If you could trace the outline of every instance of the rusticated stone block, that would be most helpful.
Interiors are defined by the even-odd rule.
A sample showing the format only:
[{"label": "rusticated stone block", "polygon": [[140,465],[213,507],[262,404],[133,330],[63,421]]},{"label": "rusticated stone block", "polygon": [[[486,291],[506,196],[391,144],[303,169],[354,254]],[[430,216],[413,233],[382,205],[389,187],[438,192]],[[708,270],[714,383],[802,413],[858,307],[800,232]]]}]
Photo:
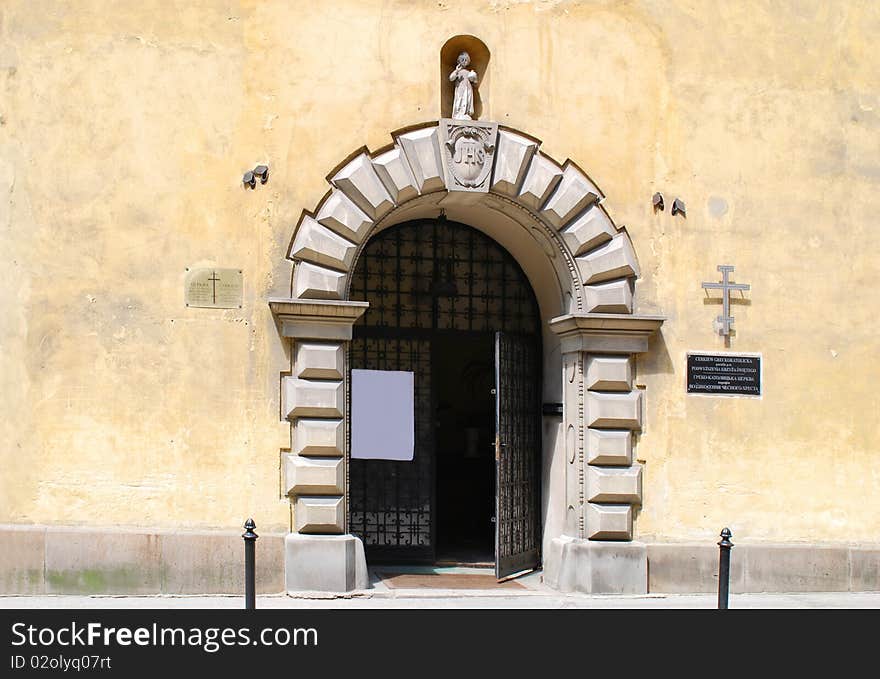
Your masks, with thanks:
[{"label": "rusticated stone block", "polygon": [[343,534],[344,497],[340,496],[331,497],[311,496],[298,496],[294,505],[294,528],[296,532],[308,534]]},{"label": "rusticated stone block", "polygon": [[625,394],[588,392],[587,404],[586,423],[588,427],[599,428],[626,429],[640,430],[642,425],[641,392],[633,391]]},{"label": "rusticated stone block", "polygon": [[343,299],[346,275],[342,273],[303,261],[297,263],[294,270],[293,291],[294,297],[305,299]]},{"label": "rusticated stone block", "polygon": [[622,503],[641,504],[642,488],[642,469],[639,464],[628,468],[587,467],[587,498],[588,502],[605,503]]},{"label": "rusticated stone block", "polygon": [[285,495],[341,495],[344,491],[344,467],[342,458],[321,458],[303,457],[293,454],[286,454],[285,459]]},{"label": "rusticated stone block", "polygon": [[561,180],[563,175],[562,170],[556,163],[540,153],[535,153],[517,199],[520,203],[537,213]]},{"label": "rusticated stone block", "polygon": [[341,418],[344,408],[343,382],[330,382],[314,381],[291,377],[284,377],[282,385],[282,411],[285,418],[290,419],[302,417],[316,417]]},{"label": "rusticated stone block", "polygon": [[320,206],[315,218],[318,222],[349,240],[358,244],[362,242],[373,223],[369,217],[338,189],[334,189]]},{"label": "rusticated stone block", "polygon": [[596,186],[574,165],[568,164],[563,171],[563,175],[556,189],[546,202],[541,211],[542,216],[558,230],[589,205],[598,201],[603,196]]},{"label": "rusticated stone block", "polygon": [[445,185],[445,177],[442,158],[439,143],[439,128],[435,126],[412,131],[399,136],[397,142],[403,150],[415,180],[415,185],[419,192],[423,194],[444,189]]},{"label": "rusticated stone block", "polygon": [[591,284],[618,278],[639,276],[639,269],[635,253],[627,233],[620,233],[607,243],[583,256],[576,258],[584,284]]},{"label": "rusticated stone block", "polygon": [[297,342],[294,366],[295,368],[294,374],[301,378],[324,379],[342,379],[344,367],[344,353],[342,344],[334,343],[306,342]]},{"label": "rusticated stone block", "polygon": [[369,585],[369,580],[363,545],[360,539],[352,535],[305,535],[292,533],[285,537],[285,564],[284,571],[287,591],[291,593],[304,591],[342,593],[354,590],[366,589]]},{"label": "rusticated stone block", "polygon": [[323,226],[311,217],[305,216],[299,225],[289,254],[290,258],[307,260],[325,266],[347,271],[351,264],[356,250],[356,245]]},{"label": "rusticated stone block", "polygon": [[586,457],[589,464],[594,465],[610,465],[627,466],[632,463],[632,435],[630,430],[614,430],[588,429],[586,441],[587,448]]},{"label": "rusticated stone block", "polygon": [[592,540],[632,540],[632,510],[630,505],[603,505],[587,503],[585,513],[586,536]]},{"label": "rusticated stone block", "polygon": [[344,453],[344,424],[342,420],[299,418],[294,425],[293,448],[294,453],[307,456],[341,457]]},{"label": "rusticated stone block", "polygon": [[394,201],[398,204],[419,195],[419,193],[413,173],[401,148],[396,146],[372,160],[377,174]]},{"label": "rusticated stone block", "polygon": [[599,391],[630,391],[632,387],[632,360],[628,357],[599,356],[593,355],[587,358],[586,383],[587,389]]},{"label": "rusticated stone block", "polygon": [[365,154],[361,154],[353,159],[332,178],[331,182],[339,189],[373,220],[378,220],[394,208],[394,202],[378,176],[370,158]]},{"label": "rusticated stone block", "polygon": [[614,541],[593,541],[562,537],[551,540],[548,557],[545,561],[544,582],[553,588],[565,592],[575,591],[590,594],[647,594],[648,576],[647,548],[643,543]]},{"label": "rusticated stone block", "polygon": [[500,129],[498,136],[498,144],[494,172],[491,186],[492,190],[510,197],[514,197],[525,176],[532,158],[538,146],[537,142],[517,134]]},{"label": "rusticated stone block", "polygon": [[611,220],[603,209],[598,205],[594,205],[561,231],[562,237],[576,258],[577,257],[611,240],[617,233]]},{"label": "rusticated stone block", "polygon": [[605,283],[585,286],[585,304],[587,313],[610,313],[631,314],[633,306],[633,296],[631,282],[627,279]]}]

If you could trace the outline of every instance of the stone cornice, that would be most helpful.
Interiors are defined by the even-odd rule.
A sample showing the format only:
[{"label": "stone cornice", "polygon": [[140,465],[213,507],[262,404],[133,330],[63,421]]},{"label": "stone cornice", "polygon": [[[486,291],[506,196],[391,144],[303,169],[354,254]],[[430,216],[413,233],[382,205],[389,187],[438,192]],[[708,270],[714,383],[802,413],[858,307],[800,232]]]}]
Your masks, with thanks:
[{"label": "stone cornice", "polygon": [[568,314],[551,319],[550,326],[553,331],[558,334],[565,334],[571,332],[583,332],[589,334],[612,332],[630,335],[644,335],[649,336],[658,330],[665,320],[664,316],[645,316],[622,314],[590,313]]},{"label": "stone cornice", "polygon": [[308,339],[350,340],[352,335],[352,326],[366,311],[369,306],[368,302],[328,300],[309,300],[290,298],[270,298],[268,302],[273,314],[281,323],[282,336],[295,338]]},{"label": "stone cornice", "polygon": [[561,336],[563,354],[578,351],[590,351],[602,353],[641,353],[647,351],[648,340],[663,324],[665,317],[659,316],[644,316],[620,314],[586,313],[577,313],[560,316],[551,320],[549,324],[552,331]]}]

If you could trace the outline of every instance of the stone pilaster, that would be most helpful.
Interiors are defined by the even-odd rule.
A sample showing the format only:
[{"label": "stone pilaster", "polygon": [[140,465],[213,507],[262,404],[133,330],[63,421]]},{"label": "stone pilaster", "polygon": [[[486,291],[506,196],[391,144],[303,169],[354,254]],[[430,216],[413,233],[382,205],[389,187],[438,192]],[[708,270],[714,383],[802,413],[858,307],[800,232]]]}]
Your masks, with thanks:
[{"label": "stone pilaster", "polygon": [[291,452],[285,454],[282,462],[283,492],[288,495],[293,507],[293,533],[286,537],[286,586],[289,591],[343,591],[366,587],[366,566],[359,538],[346,534],[345,497],[346,358],[353,324],[367,310],[366,302],[310,301],[295,299],[272,299],[270,305],[281,326],[282,335],[292,342],[292,372],[282,380],[281,399],[281,416],[291,422]]},{"label": "stone pilaster", "polygon": [[583,455],[584,449],[582,437],[583,431],[584,382],[582,353],[575,351],[564,354],[563,359],[564,380],[563,385],[563,428],[565,435],[566,472],[565,497],[566,506],[564,535],[576,537],[583,535]]},{"label": "stone pilaster", "polygon": [[663,318],[615,314],[585,313],[559,317],[550,321],[551,329],[561,336],[564,376],[563,420],[566,433],[566,487],[567,519],[564,537],[553,541],[551,548],[558,563],[549,575],[548,584],[564,591],[639,593],[647,591],[647,553],[644,545],[633,541],[632,508],[641,503],[642,467],[633,461],[633,437],[642,429],[643,415],[642,393],[634,387],[634,354],[647,351],[648,339],[662,324]]}]

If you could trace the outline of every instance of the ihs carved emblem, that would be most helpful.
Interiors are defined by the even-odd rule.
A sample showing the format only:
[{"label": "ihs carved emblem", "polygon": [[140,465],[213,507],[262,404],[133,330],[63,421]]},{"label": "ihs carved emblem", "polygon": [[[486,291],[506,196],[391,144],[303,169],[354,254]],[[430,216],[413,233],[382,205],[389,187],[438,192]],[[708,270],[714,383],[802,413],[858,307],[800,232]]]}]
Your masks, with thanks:
[{"label": "ihs carved emblem", "polygon": [[440,121],[447,178],[447,186],[450,190],[487,192],[489,187],[489,177],[493,165],[497,135],[497,123],[470,121],[463,123],[456,120],[444,119]]}]

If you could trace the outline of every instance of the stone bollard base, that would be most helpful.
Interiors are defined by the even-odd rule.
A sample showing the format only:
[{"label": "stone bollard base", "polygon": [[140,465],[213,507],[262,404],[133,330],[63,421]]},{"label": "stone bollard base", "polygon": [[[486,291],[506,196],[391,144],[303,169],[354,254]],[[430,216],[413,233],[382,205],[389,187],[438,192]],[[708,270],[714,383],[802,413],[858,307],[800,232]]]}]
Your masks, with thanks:
[{"label": "stone bollard base", "polygon": [[367,588],[369,584],[362,540],[352,535],[312,535],[292,533],[285,536],[285,582],[287,592],[300,592],[309,591],[343,593]]}]

